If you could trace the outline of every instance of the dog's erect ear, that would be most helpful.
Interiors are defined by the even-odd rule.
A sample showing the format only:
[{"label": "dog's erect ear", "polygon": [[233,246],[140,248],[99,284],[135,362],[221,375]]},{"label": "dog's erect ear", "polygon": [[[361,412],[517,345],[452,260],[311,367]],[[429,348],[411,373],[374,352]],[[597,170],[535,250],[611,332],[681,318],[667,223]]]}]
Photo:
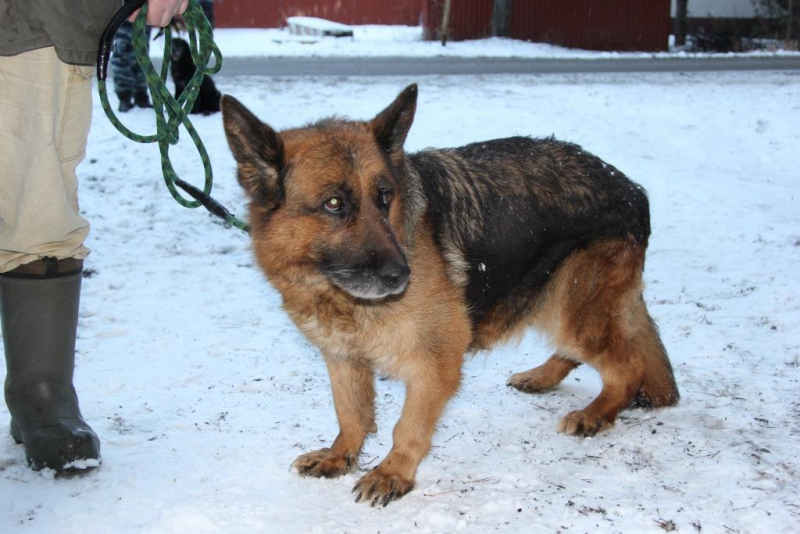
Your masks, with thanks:
[{"label": "dog's erect ear", "polygon": [[402,149],[415,115],[418,89],[416,84],[412,84],[403,90],[393,102],[370,122],[370,126],[379,144],[389,155],[394,161],[399,162],[403,155]]},{"label": "dog's erect ear", "polygon": [[239,101],[228,95],[224,95],[221,100],[221,105],[224,127],[229,146],[238,164],[238,180],[249,196],[256,202],[262,204],[271,209],[278,206],[282,198],[279,180],[284,163],[283,144],[277,133],[269,126],[262,122]]}]

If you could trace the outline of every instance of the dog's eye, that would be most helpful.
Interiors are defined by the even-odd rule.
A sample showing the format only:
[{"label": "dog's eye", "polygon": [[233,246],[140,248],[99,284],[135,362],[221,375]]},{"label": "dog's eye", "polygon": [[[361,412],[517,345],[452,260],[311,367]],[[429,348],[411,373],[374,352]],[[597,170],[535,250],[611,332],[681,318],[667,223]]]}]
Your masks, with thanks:
[{"label": "dog's eye", "polygon": [[393,199],[393,191],[387,190],[380,192],[378,199],[378,205],[381,207],[388,207]]},{"label": "dog's eye", "polygon": [[332,197],[325,202],[324,205],[325,210],[331,213],[338,214],[342,212],[344,208],[344,204],[342,200],[338,197]]}]

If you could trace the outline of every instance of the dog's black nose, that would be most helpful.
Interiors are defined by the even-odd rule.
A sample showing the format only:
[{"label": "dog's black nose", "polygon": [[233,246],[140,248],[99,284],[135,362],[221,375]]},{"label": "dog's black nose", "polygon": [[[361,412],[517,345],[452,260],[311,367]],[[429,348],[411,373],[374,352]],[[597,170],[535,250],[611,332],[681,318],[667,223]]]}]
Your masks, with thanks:
[{"label": "dog's black nose", "polygon": [[410,270],[406,263],[390,262],[386,262],[381,268],[379,272],[379,276],[382,282],[390,289],[396,289],[404,286],[407,281],[410,274]]}]

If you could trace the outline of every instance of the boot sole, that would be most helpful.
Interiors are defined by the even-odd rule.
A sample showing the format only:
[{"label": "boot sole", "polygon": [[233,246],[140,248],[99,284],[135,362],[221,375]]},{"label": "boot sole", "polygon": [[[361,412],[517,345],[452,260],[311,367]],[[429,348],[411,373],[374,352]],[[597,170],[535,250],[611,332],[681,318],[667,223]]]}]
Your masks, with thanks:
[{"label": "boot sole", "polygon": [[10,433],[12,437],[16,444],[23,444],[22,436],[18,426],[12,418],[10,426]]},{"label": "boot sole", "polygon": [[[77,459],[62,467],[54,469],[57,477],[70,477],[83,475],[96,469],[102,462],[99,457],[93,458]],[[21,431],[16,423],[12,418],[10,426],[10,433],[15,443],[24,445]],[[26,449],[26,459],[29,467],[35,471],[39,471],[45,467],[37,465],[28,455]],[[92,462],[97,462],[97,465],[92,465]]]}]

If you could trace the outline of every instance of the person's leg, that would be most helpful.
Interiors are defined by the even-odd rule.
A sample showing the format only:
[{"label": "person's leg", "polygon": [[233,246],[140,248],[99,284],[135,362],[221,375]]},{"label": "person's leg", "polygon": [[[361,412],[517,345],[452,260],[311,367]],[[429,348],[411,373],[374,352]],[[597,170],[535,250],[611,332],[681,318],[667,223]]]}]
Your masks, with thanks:
[{"label": "person's leg", "polygon": [[[149,97],[149,89],[146,76],[144,72],[134,57],[133,60],[132,73],[134,77],[134,82],[133,99],[135,106],[143,108],[152,108],[153,106]],[[147,48],[149,52],[149,41],[151,29],[148,25],[146,28],[147,42]]]},{"label": "person's leg", "polygon": [[[133,47],[133,25],[126,21],[119,28],[115,38],[111,63],[115,92],[119,100],[119,111],[126,112],[135,106],[146,108],[152,108],[152,103],[150,102],[146,77],[136,59]],[[150,26],[146,28],[147,36],[147,47],[149,51],[149,44]]]},{"label": "person's leg", "polygon": [[61,62],[51,47],[9,57],[0,57],[0,147],[0,312],[6,365],[5,398],[12,417],[11,429],[13,437],[24,444],[28,462],[35,469],[48,467],[58,471],[96,465],[99,460],[99,440],[82,418],[72,383],[82,264],[89,251],[83,244],[90,226],[79,212],[75,169],[83,158],[91,119],[91,67],[72,66]]},{"label": "person's leg", "polygon": [[136,72],[139,68],[136,62],[132,45],[132,34],[133,28],[131,23],[126,21],[120,26],[115,37],[111,60],[112,74],[115,92],[119,100],[119,112],[126,112],[134,107],[133,97],[136,86]]},{"label": "person's leg", "polygon": [[80,215],[77,192],[78,185],[75,170],[84,157],[92,110],[91,95],[92,67],[67,65],[58,60],[53,48],[45,48],[15,56],[0,56],[0,183],[0,274],[43,257],[84,259],[90,253],[83,243],[89,231],[89,223]]},{"label": "person's leg", "polygon": [[97,436],[83,419],[73,384],[76,333],[82,272],[82,260],[48,258],[24,265],[7,273],[0,274],[0,310],[6,359],[5,399],[11,416],[11,434],[16,442],[24,444],[27,462],[34,469],[51,468],[58,472],[90,468],[98,465],[100,446]]}]

